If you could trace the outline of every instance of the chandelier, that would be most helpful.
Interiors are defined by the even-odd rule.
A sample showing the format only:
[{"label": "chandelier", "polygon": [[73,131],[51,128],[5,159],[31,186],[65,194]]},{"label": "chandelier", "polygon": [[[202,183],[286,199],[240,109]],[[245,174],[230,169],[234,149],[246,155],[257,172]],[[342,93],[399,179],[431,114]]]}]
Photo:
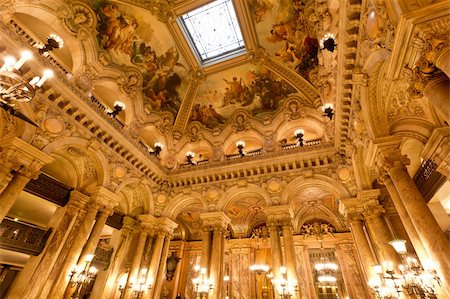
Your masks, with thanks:
[{"label": "chandelier", "polygon": [[196,294],[196,298],[199,299],[207,298],[207,296],[214,286],[212,279],[207,278],[207,269],[203,267],[201,269],[199,265],[196,265],[194,268],[195,271],[200,271],[198,276],[192,280],[194,287],[194,291]]},{"label": "chandelier", "polygon": [[390,299],[399,298],[403,288],[409,296],[415,296],[422,299],[438,299],[435,290],[440,284],[440,281],[435,270],[429,265],[424,268],[415,257],[408,256],[406,248],[406,240],[393,240],[390,243],[401,257],[402,264],[398,266],[400,274],[395,274],[394,265],[392,262],[384,262],[383,265],[377,265],[373,268],[379,277],[373,278],[369,281],[369,285],[379,299]]},{"label": "chandelier", "polygon": [[70,286],[75,289],[70,298],[79,298],[81,290],[89,285],[95,278],[97,271],[96,267],[90,265],[95,255],[91,254],[87,254],[85,258],[85,263],[84,267],[78,265],[71,271],[70,278]]},{"label": "chandelier", "polygon": [[28,81],[21,75],[20,69],[25,63],[33,57],[32,53],[29,51],[22,51],[21,57],[18,61],[12,56],[6,56],[4,59],[4,63],[0,69],[0,101],[11,106],[15,102],[28,102],[35,96],[36,90],[42,86],[48,78],[53,77],[53,72],[50,70],[45,70],[42,77],[35,77]]},{"label": "chandelier", "polygon": [[335,276],[335,273],[338,269],[338,265],[329,261],[322,257],[320,263],[315,264],[315,268],[318,274],[317,279],[319,283],[327,284],[327,285],[336,283],[337,279]]},{"label": "chandelier", "polygon": [[289,280],[287,277],[287,271],[286,267],[282,266],[279,270],[282,276],[279,278],[273,278],[271,281],[276,291],[281,298],[282,299],[289,299],[293,297],[298,290],[297,289],[297,282],[293,280]]}]

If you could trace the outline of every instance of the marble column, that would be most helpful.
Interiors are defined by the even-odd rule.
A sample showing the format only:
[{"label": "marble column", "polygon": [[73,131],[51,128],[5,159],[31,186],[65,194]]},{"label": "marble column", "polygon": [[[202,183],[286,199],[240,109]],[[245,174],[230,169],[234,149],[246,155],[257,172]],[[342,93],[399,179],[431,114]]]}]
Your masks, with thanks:
[{"label": "marble column", "polygon": [[171,237],[168,233],[164,239],[164,243],[161,254],[161,257],[159,261],[159,265],[157,274],[154,285],[154,290],[153,294],[154,298],[160,298],[162,286],[163,283],[166,278],[166,263],[169,251],[170,241]]},{"label": "marble column", "polygon": [[281,273],[279,271],[280,267],[283,265],[282,258],[281,243],[278,229],[278,225],[272,225],[272,223],[269,227],[270,238],[272,261],[272,270],[275,278],[279,278],[281,277]]},{"label": "marble column", "polygon": [[[295,252],[294,242],[293,235],[292,220],[288,218],[282,226],[283,239],[285,255],[285,259],[287,271],[287,279],[294,282],[298,285],[300,283],[297,271],[297,260]],[[297,297],[300,298],[300,296],[296,296],[299,294],[296,294],[293,298]]]},{"label": "marble column", "polygon": [[78,265],[84,266],[86,259],[86,255],[90,254],[94,254],[97,246],[99,242],[104,225],[105,226],[107,218],[112,214],[113,210],[109,207],[105,207],[99,212],[93,228],[85,245],[81,253],[78,261]]},{"label": "marble column", "polygon": [[210,227],[203,227],[202,238],[202,253],[201,257],[200,266],[208,269],[208,273],[209,275],[210,260],[211,256],[212,240],[212,231]]},{"label": "marble column", "polygon": [[221,212],[211,212],[207,213],[199,214],[202,221],[203,227],[209,227],[213,229],[211,253],[209,272],[209,278],[213,281],[214,287],[210,293],[207,299],[221,299],[221,293],[223,289],[223,280],[224,258],[224,254],[225,254],[223,245],[225,241],[224,237],[224,233],[228,225],[231,221],[229,217],[225,213]]},{"label": "marble column", "polygon": [[366,284],[363,280],[355,257],[356,253],[354,249],[353,244],[349,243],[345,243],[336,245],[335,254],[339,262],[342,274],[349,298],[371,298],[371,295],[368,294],[368,290],[365,288]]},{"label": "marble column", "polygon": [[0,221],[2,221],[14,203],[16,199],[30,180],[37,178],[39,171],[43,165],[53,162],[54,159],[28,143],[19,138],[12,135],[8,135],[0,140],[0,163],[5,169],[3,176],[7,175],[12,170],[16,170],[16,172],[11,179],[0,195]]},{"label": "marble column", "polygon": [[370,206],[363,213],[369,232],[370,236],[375,244],[375,249],[378,253],[381,262],[393,262],[395,266],[401,264],[401,260],[399,254],[395,250],[389,243],[390,241],[395,240],[389,228],[385,218],[385,212],[383,208],[379,205],[374,205]]},{"label": "marble column", "polygon": [[42,290],[47,279],[58,260],[62,255],[64,246],[71,245],[73,240],[69,237],[73,234],[73,230],[77,228],[81,218],[85,215],[83,209],[89,200],[89,197],[75,190],[71,192],[69,201],[65,209],[64,214],[59,222],[55,223],[54,232],[50,238],[43,252],[37,265],[28,271],[27,264],[15,282],[15,286],[10,292],[8,298],[36,298]]},{"label": "marble column", "polygon": [[132,217],[128,216],[124,216],[123,221],[123,227],[122,225],[120,240],[116,250],[115,249],[115,254],[111,261],[111,265],[109,267],[105,285],[103,289],[103,292],[99,294],[99,297],[104,298],[111,298],[115,292],[118,286],[116,284],[118,277],[120,273],[120,267],[125,257],[125,255],[130,243],[132,234],[132,229],[136,222]]},{"label": "marble column", "polygon": [[133,250],[134,252],[129,273],[124,291],[123,292],[123,299],[129,299],[133,297],[133,293],[132,284],[138,283],[140,271],[140,266],[143,252],[146,241],[148,234],[148,228],[141,225],[136,248]]},{"label": "marble column", "polygon": [[69,275],[71,271],[75,266],[78,260],[83,247],[87,239],[99,208],[100,208],[99,203],[91,202],[88,207],[85,215],[76,234],[72,245],[69,250],[63,263],[60,268],[58,275],[55,277],[49,277],[46,283],[52,286],[49,293],[46,297],[53,298],[62,298],[70,279]]},{"label": "marble column", "polygon": [[401,155],[399,147],[401,143],[401,139],[393,136],[370,141],[368,157],[370,159],[367,164],[372,165],[376,164],[383,168],[387,171],[416,230],[428,254],[435,264],[437,272],[446,291],[450,296],[450,245],[436,220],[428,207],[426,202],[412,179],[407,172],[406,167],[408,160],[405,156]]},{"label": "marble column", "polygon": [[148,278],[152,283],[152,289],[147,293],[149,294],[145,297],[148,298],[153,298],[152,295],[155,294],[155,286],[157,281],[158,270],[160,263],[161,256],[164,244],[164,241],[166,233],[162,231],[160,231],[155,233],[155,239],[152,252],[148,274]]},{"label": "marble column", "polygon": [[385,176],[384,180],[382,180],[393,202],[397,212],[404,227],[412,244],[417,255],[422,264],[427,263],[429,259],[429,257],[417,232],[406,210],[398,193],[393,184],[391,179],[387,176]]},{"label": "marble column", "polygon": [[369,280],[377,275],[374,271],[372,267],[377,264],[373,256],[372,251],[369,244],[369,240],[368,240],[364,230],[364,226],[362,218],[360,214],[348,215],[347,218],[350,224],[350,227],[357,251],[363,267],[365,275],[365,281],[369,281]]},{"label": "marble column", "polygon": [[0,195],[0,222],[3,220],[19,195],[23,190],[26,185],[33,177],[37,178],[36,174],[30,174],[30,175],[19,172],[16,172],[13,176],[11,180],[3,191]]}]

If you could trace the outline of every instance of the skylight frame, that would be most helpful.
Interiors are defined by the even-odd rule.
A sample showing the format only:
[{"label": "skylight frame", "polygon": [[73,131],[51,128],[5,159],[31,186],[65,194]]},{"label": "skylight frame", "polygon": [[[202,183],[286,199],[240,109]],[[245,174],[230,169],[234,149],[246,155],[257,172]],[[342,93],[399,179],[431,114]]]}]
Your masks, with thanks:
[{"label": "skylight frame", "polygon": [[[209,65],[224,61],[246,53],[246,47],[243,35],[236,12],[234,5],[233,0],[217,0],[185,13],[178,18],[178,22],[182,31],[197,59],[203,66]],[[212,18],[208,15],[212,12],[219,15],[215,18],[226,23],[221,29],[230,29],[229,34],[234,36],[230,39],[219,40],[219,44],[215,44],[208,48],[208,41],[216,37],[216,33],[210,32],[210,34],[203,37],[199,30],[207,26],[206,22],[198,25],[193,23],[196,21],[200,22],[207,19],[205,15]],[[227,15],[223,18],[221,13],[224,9]]]}]

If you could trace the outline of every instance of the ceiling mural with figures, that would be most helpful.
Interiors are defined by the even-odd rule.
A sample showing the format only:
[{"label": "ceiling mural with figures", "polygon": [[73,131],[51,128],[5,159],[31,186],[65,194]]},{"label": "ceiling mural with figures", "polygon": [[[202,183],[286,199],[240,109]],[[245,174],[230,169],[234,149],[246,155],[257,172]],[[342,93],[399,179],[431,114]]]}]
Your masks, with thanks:
[{"label": "ceiling mural with figures", "polygon": [[320,46],[319,42],[324,33],[337,31],[337,19],[338,1],[316,0],[250,0],[253,20],[255,24],[260,44],[272,55],[278,60],[292,68],[303,77],[314,84],[314,77],[310,72],[320,65],[325,65],[326,63],[320,50]]},{"label": "ceiling mural with figures", "polygon": [[160,21],[148,11],[144,11],[136,7],[120,4],[116,2],[105,0],[94,0],[92,4],[98,18],[97,27],[97,38],[99,46],[110,53],[115,64],[135,66],[141,71],[143,76],[142,91],[145,100],[144,105],[151,111],[168,111],[175,116],[179,110],[187,82],[187,69],[175,46],[175,42],[166,25]]},{"label": "ceiling mural with figures", "polygon": [[261,64],[256,65],[250,64],[247,64],[209,76],[205,82],[200,86],[195,99],[195,103],[190,114],[190,121],[198,121],[208,128],[211,129],[226,122],[234,112],[239,109],[245,109],[253,116],[259,118],[265,113],[272,113],[283,105],[279,105],[291,94],[297,93],[295,89],[280,77]]},{"label": "ceiling mural with figures", "polygon": [[251,234],[251,229],[256,225],[266,222],[266,217],[262,209],[266,204],[264,199],[257,197],[251,196],[247,196],[236,201],[231,205],[230,205],[226,211],[227,216],[232,220],[232,235],[234,238],[245,237],[249,237]]}]

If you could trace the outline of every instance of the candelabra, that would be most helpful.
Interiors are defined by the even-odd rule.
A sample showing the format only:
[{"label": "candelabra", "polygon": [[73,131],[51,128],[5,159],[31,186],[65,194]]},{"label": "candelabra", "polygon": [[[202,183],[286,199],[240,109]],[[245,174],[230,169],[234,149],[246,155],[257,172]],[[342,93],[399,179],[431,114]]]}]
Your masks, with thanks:
[{"label": "candelabra", "polygon": [[94,256],[93,254],[88,254],[85,258],[85,263],[84,267],[78,265],[71,271],[70,278],[70,284],[71,288],[75,288],[74,292],[72,293],[71,298],[79,298],[81,290],[89,285],[95,278],[97,270],[94,266],[90,266]]},{"label": "candelabra", "polygon": [[244,158],[245,154],[243,150],[245,146],[245,142],[243,141],[237,141],[236,144],[237,150],[238,148],[238,152],[242,158],[243,156]]},{"label": "candelabra", "polygon": [[193,279],[192,281],[194,285],[194,290],[197,299],[204,299],[208,297],[209,292],[213,289],[214,285],[213,281],[211,279],[207,278],[207,269],[205,268],[201,268],[197,265],[195,268],[196,271],[200,270],[200,272],[199,276]]},{"label": "candelabra", "polygon": [[299,129],[294,132],[294,139],[297,139],[298,141],[298,145],[302,147],[303,147],[304,143],[303,136],[304,138],[304,133],[305,133],[303,129]]},{"label": "candelabra", "polygon": [[326,116],[331,120],[333,118],[334,114],[334,108],[333,104],[329,103],[327,103],[322,106],[323,113],[324,111],[324,116]]},{"label": "candelabra", "polygon": [[400,277],[395,274],[394,266],[392,262],[386,262],[381,265],[377,265],[373,266],[373,269],[376,274],[378,274],[378,277],[371,278],[369,281],[369,286],[374,292],[377,298],[382,299],[395,299],[400,297],[401,290],[400,287]]},{"label": "candelabra", "polygon": [[[146,268],[142,268],[140,272],[139,278],[135,282],[131,282],[128,286],[133,292],[134,297],[137,299],[141,298],[144,293],[150,289],[151,289],[152,283],[152,279],[151,277],[147,278],[147,274],[148,270]],[[118,285],[118,289],[120,292],[120,298],[123,298],[127,285],[128,274],[124,274],[120,279]]]},{"label": "candelabra", "polygon": [[272,283],[279,296],[283,299],[288,299],[292,298],[297,291],[297,282],[292,280],[287,279],[286,267],[280,267],[280,272],[282,276],[281,278],[276,278],[272,279]]},{"label": "candelabra", "polygon": [[156,156],[157,158],[164,147],[163,144],[159,143],[160,142],[155,142],[154,146],[154,150],[151,152],[150,153],[150,154]]},{"label": "candelabra", "polygon": [[55,49],[60,49],[63,47],[64,43],[61,37],[55,34],[50,34],[47,38],[47,42],[43,47],[39,49],[39,53],[42,54],[40,55],[47,54]]},{"label": "candelabra", "polygon": [[195,165],[195,161],[194,163],[193,159],[195,157],[195,153],[191,151],[188,151],[186,154],[187,164],[190,165]]},{"label": "candelabra", "polygon": [[228,284],[230,280],[230,276],[229,275],[225,275],[224,277],[224,281],[226,286],[226,290],[225,299],[229,299],[229,288]]},{"label": "candelabra", "polygon": [[114,104],[114,110],[111,110],[107,112],[107,114],[113,117],[116,117],[121,111],[125,110],[126,106],[123,102],[117,101]]},{"label": "candelabra", "polygon": [[335,38],[334,34],[330,33],[326,33],[323,37],[319,42],[320,49],[325,49],[331,52],[334,52],[335,48],[337,45],[335,42]]}]

